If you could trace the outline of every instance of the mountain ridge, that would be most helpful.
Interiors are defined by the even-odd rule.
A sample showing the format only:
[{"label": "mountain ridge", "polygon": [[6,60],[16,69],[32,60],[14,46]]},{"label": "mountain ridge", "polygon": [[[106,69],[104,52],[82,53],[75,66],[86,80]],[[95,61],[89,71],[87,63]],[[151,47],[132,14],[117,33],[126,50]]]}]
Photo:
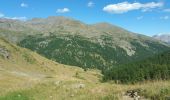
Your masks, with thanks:
[{"label": "mountain ridge", "polygon": [[[146,57],[150,56],[168,49],[169,47],[168,45],[162,42],[143,35],[137,34],[108,23],[101,23],[90,25],[81,22],[70,18],[62,17],[61,16],[57,17],[53,16],[54,17],[43,18],[39,18],[22,22],[21,23],[17,21],[12,23],[6,22],[8,23],[0,23],[0,28],[5,29],[4,31],[0,32],[0,35],[5,37],[9,40],[14,41],[19,45],[30,49],[37,52],[42,55],[48,58],[61,63],[70,65],[79,66],[84,68],[87,66],[91,68],[96,68],[105,69],[107,65],[109,67],[115,64],[124,63],[138,59],[142,59]],[[16,32],[14,33],[18,33],[13,35],[12,30]],[[8,27],[8,24],[11,24],[12,27]],[[8,35],[4,34],[8,32]],[[10,34],[9,29],[11,32]],[[88,58],[89,60],[85,59]]]}]

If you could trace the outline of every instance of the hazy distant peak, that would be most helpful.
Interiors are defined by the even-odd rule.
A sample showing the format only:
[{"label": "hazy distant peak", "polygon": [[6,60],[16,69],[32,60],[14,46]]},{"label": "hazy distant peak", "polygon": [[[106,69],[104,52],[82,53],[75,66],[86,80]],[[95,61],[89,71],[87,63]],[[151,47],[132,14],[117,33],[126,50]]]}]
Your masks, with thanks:
[{"label": "hazy distant peak", "polygon": [[158,35],[154,35],[153,38],[160,40],[164,42],[170,43],[170,34],[156,34]]},{"label": "hazy distant peak", "polygon": [[15,22],[19,20],[10,19],[4,18],[0,18],[0,22]]}]

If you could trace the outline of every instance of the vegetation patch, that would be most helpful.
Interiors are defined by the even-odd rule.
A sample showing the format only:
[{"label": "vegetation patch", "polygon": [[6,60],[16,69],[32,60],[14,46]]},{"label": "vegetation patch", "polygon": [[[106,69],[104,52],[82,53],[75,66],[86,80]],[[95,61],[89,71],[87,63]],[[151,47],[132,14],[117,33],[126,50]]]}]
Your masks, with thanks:
[{"label": "vegetation patch", "polygon": [[112,80],[119,81],[121,83],[134,83],[142,81],[151,80],[169,80],[170,78],[170,51],[167,51],[167,52],[157,55],[153,57],[148,58],[144,60],[127,64],[121,65],[116,66],[111,68],[112,69],[106,70],[104,73],[103,71],[104,76],[103,80]]},{"label": "vegetation patch", "polygon": [[25,91],[22,91],[18,92],[14,92],[8,93],[8,94],[4,96],[0,96],[0,100],[34,100],[34,99],[25,93],[23,92]]},{"label": "vegetation patch", "polygon": [[59,33],[50,33],[50,35],[48,36],[44,36],[41,34],[36,35],[27,37],[19,43],[17,44],[19,45],[30,49],[48,58],[60,63],[69,65],[78,66],[85,69],[90,68],[95,68],[99,69],[103,71],[109,68],[113,67],[113,65],[125,64],[131,62],[138,61],[145,58],[152,56],[155,54],[159,53],[168,49],[165,45],[153,43],[148,41],[145,42],[145,44],[149,45],[150,49],[143,46],[135,40],[131,40],[132,42],[128,41],[134,46],[135,50],[135,54],[133,56],[129,56],[126,51],[118,46],[114,45],[114,41],[113,41],[111,36],[109,35],[102,35],[100,39],[101,39],[100,43],[92,41],[91,40],[90,38],[86,38],[82,36],[76,35],[70,35],[66,33],[63,35]]}]

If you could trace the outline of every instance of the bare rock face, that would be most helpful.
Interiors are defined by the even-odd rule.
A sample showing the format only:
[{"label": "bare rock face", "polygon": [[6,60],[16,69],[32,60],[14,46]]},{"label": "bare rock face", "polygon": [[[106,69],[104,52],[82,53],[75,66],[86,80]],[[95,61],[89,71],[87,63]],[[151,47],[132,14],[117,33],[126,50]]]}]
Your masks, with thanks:
[{"label": "bare rock face", "polygon": [[9,59],[10,58],[10,54],[8,50],[4,47],[0,46],[0,56],[1,56],[6,59]]}]

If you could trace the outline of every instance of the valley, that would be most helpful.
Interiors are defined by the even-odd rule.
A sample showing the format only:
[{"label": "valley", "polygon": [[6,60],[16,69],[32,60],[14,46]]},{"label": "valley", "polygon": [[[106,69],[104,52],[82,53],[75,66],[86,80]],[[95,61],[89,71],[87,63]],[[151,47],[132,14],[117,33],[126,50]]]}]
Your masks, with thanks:
[{"label": "valley", "polygon": [[4,19],[0,19],[0,93],[0,100],[134,100],[134,98],[127,95],[127,91],[138,91],[138,95],[140,96],[140,100],[163,100],[170,95],[170,83],[169,79],[170,75],[169,70],[170,70],[169,66],[170,58],[169,54],[170,46],[165,43],[150,37],[131,32],[116,26],[106,23],[101,23],[90,25],[81,22],[73,19],[63,17],[49,17],[45,19],[33,19],[25,22],[16,20]]}]

